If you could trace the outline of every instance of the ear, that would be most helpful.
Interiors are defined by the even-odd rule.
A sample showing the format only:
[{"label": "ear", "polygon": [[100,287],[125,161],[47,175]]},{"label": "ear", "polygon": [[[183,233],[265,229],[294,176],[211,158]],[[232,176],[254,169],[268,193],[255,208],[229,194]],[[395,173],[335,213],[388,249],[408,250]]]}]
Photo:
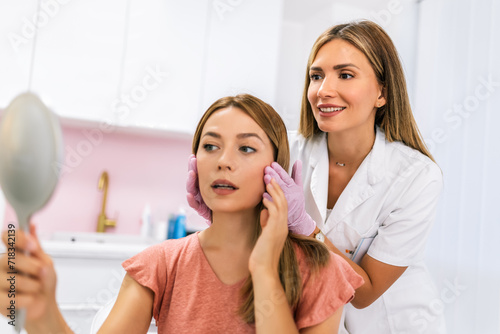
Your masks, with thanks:
[{"label": "ear", "polygon": [[386,88],[381,86],[380,92],[378,97],[375,103],[375,107],[378,108],[379,108],[385,105],[386,103]]}]

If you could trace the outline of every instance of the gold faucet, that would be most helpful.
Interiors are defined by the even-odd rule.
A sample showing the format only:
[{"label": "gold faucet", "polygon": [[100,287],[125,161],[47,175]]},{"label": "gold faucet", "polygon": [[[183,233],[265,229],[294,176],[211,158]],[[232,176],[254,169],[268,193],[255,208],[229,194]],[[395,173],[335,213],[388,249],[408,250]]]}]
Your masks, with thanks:
[{"label": "gold faucet", "polygon": [[102,206],[101,212],[98,218],[97,228],[97,232],[103,233],[107,227],[116,227],[116,220],[111,220],[106,217],[105,210],[107,197],[108,185],[109,179],[108,174],[105,170],[101,175],[99,180],[98,187],[99,190],[104,191]]}]

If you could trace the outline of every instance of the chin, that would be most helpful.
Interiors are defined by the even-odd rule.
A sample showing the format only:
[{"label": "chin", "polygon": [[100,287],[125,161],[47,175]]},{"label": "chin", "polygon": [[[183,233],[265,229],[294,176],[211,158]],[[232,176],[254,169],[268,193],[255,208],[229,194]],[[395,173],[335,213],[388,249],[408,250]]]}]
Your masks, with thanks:
[{"label": "chin", "polygon": [[241,201],[240,200],[237,204],[231,201],[225,201],[227,202],[223,203],[222,204],[220,200],[219,203],[214,203],[215,201],[211,203],[206,205],[213,211],[211,212],[220,213],[240,213],[246,211],[251,211],[255,210],[255,209],[260,202],[258,203],[250,203],[246,202],[245,205],[241,205]]}]

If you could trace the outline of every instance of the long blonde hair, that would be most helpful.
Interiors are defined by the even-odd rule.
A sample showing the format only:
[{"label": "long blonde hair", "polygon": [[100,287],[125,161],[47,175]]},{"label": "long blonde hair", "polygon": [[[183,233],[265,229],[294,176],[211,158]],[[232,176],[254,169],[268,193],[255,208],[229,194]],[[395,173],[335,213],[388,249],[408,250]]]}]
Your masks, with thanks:
[{"label": "long blonde hair", "polygon": [[309,72],[312,64],[322,46],[335,39],[340,39],[348,42],[359,50],[366,56],[374,71],[379,84],[382,85],[386,101],[385,105],[377,109],[375,123],[383,130],[388,141],[400,141],[410,147],[419,151],[434,161],[422,138],[411,110],[403,69],[396,49],[390,37],[379,25],[370,21],[359,21],[334,26],[328,29],[319,36],[312,48],[307,64],[305,83],[301,106],[301,112],[299,128],[299,133],[307,138],[321,132],[315,119],[307,96],[310,80]]},{"label": "long blonde hair", "polygon": [[[218,100],[211,105],[202,117],[198,125],[193,139],[192,150],[195,155],[198,151],[200,140],[204,125],[213,113],[223,108],[234,107],[240,109],[251,117],[265,132],[273,145],[275,161],[279,163],[284,169],[288,171],[290,156],[286,128],[280,116],[271,106],[259,99],[249,94],[242,94],[235,96],[225,97]],[[294,248],[294,243],[301,249],[308,261],[313,272],[326,265],[329,259],[329,251],[323,244],[313,239],[289,233],[280,256],[278,271],[283,288],[289,305],[294,308],[298,305],[302,291],[302,283],[298,264]],[[241,289],[242,303],[238,312],[245,322],[250,323],[255,322],[255,315],[253,286],[251,276],[249,276]],[[253,243],[255,243],[261,232],[261,224],[257,217],[254,227]],[[259,209],[263,209],[262,202]]]}]

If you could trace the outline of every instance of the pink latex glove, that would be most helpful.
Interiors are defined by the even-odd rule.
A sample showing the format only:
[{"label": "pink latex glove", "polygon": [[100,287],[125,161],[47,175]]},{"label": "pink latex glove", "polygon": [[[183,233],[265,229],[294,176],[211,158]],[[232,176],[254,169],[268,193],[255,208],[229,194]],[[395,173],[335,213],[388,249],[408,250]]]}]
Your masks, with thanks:
[{"label": "pink latex glove", "polygon": [[206,219],[206,223],[211,226],[211,210],[207,207],[202,198],[199,188],[197,166],[195,154],[191,154],[189,158],[188,167],[188,178],[186,183],[187,197],[188,204],[202,217]]},{"label": "pink latex glove", "polygon": [[[288,203],[288,227],[290,231],[294,233],[308,236],[312,234],[316,227],[316,223],[307,213],[305,209],[305,199],[303,194],[301,174],[302,168],[302,164],[300,160],[297,160],[293,166],[291,178],[288,174],[278,163],[274,162],[269,166],[265,168],[264,180],[267,185],[273,177],[276,180],[284,193]],[[267,199],[272,200],[268,193],[263,194]]]}]

